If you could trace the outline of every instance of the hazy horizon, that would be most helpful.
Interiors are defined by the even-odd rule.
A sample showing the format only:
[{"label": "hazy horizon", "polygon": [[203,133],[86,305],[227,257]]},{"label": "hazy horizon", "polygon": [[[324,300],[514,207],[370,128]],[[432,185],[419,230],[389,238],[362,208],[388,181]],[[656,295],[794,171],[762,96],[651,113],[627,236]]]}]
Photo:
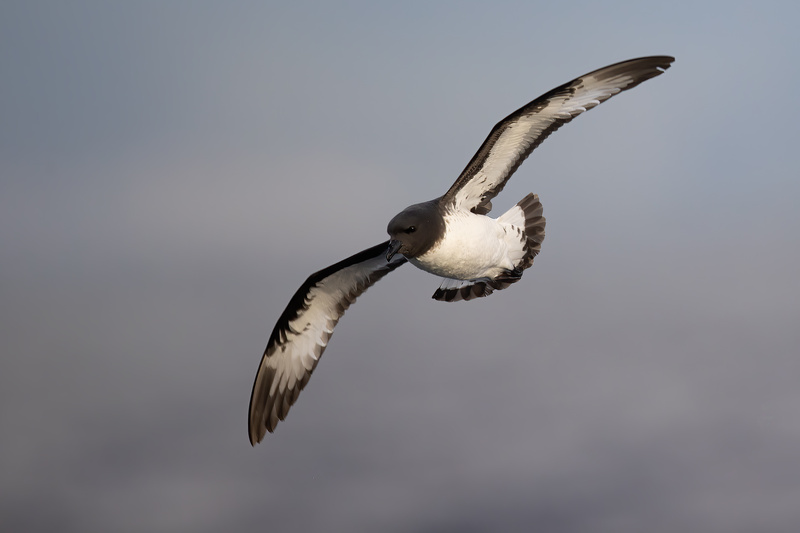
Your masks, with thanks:
[{"label": "hazy horizon", "polygon": [[[325,4],[9,2],[0,7],[0,250],[0,329],[5,356],[0,361],[0,521],[8,531],[276,530],[389,531],[795,532],[800,522],[800,361],[798,248],[800,171],[793,145],[799,137],[797,6],[789,3],[570,4],[492,3]],[[430,300],[440,280],[406,265],[366,292],[342,319],[310,383],[277,431],[252,449],[246,434],[250,389],[268,334],[293,293],[310,273],[386,239],[386,222],[403,207],[444,193],[498,120],[540,94],[588,71],[629,58],[658,54],[677,57],[669,71],[577,118],[538,147],[494,202],[496,217],[531,191],[540,195],[547,219],[547,238],[533,268],[514,286],[482,300],[450,304]]]}]

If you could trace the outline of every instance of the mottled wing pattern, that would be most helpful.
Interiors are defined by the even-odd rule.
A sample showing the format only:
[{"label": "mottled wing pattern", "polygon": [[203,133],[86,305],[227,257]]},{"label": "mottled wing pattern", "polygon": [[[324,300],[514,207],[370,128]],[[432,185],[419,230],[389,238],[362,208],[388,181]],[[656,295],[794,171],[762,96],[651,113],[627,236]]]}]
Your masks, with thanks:
[{"label": "mottled wing pattern", "polygon": [[675,59],[668,56],[654,56],[630,60],[614,64],[589,73],[548,92],[511,114],[496,125],[459,177],[443,198],[442,202],[450,202],[457,208],[485,215],[491,210],[491,200],[500,192],[510,177],[535,148],[557,129],[582,113],[596,106],[618,93],[632,88],[643,82],[664,72]]},{"label": "mottled wing pattern", "polygon": [[273,329],[259,367],[252,391],[249,413],[249,434],[251,445],[260,442],[267,431],[273,432],[279,420],[283,420],[309,379],[327,345],[336,324],[356,298],[381,278],[407,261],[399,253],[388,263],[385,257],[388,247],[388,241],[351,256],[340,262],[311,275],[301,286],[292,298]]}]

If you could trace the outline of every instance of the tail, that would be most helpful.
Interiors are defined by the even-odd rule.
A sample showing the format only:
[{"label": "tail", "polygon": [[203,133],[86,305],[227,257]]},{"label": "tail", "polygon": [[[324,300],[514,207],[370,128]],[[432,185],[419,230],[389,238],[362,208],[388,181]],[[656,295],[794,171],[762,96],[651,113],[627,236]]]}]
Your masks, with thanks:
[{"label": "tail", "polygon": [[445,278],[440,287],[433,295],[434,300],[451,301],[470,300],[475,298],[488,296],[495,290],[503,290],[520,279],[524,270],[532,266],[535,257],[541,250],[541,246],[545,236],[545,226],[546,220],[543,214],[543,208],[537,195],[530,193],[513,207],[496,219],[500,222],[514,226],[517,232],[524,241],[519,250],[519,256],[514,262],[515,268],[493,279],[484,278],[464,281]]},{"label": "tail", "polygon": [[522,270],[529,268],[533,263],[533,259],[541,250],[541,245],[544,240],[546,219],[543,215],[543,208],[538,195],[530,193],[508,211],[496,220],[524,229],[526,240],[525,254],[521,263],[517,267]]}]

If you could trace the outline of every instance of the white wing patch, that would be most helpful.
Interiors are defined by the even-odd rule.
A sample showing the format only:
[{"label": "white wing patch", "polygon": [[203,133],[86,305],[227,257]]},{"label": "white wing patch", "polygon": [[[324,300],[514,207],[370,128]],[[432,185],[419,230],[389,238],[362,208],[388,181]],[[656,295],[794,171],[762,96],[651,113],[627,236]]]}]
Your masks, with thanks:
[{"label": "white wing patch", "polygon": [[385,258],[388,242],[364,251],[310,276],[295,294],[274,329],[262,359],[253,388],[250,405],[249,430],[251,443],[259,442],[267,431],[273,431],[279,420],[283,420],[309,379],[327,345],[340,318],[359,295],[385,275],[407,261],[404,257],[397,255],[388,263]]}]

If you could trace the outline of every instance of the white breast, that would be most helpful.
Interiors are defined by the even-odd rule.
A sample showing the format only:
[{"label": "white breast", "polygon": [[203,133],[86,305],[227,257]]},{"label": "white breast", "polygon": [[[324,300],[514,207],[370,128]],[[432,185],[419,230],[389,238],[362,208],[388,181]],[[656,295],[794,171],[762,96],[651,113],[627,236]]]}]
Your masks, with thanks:
[{"label": "white breast", "polygon": [[461,210],[444,215],[446,228],[444,237],[428,252],[416,258],[409,258],[411,263],[425,271],[448,278],[466,280],[484,278],[493,278],[503,272],[514,268],[512,257],[520,255],[513,249],[519,247],[519,239],[515,231],[508,231],[512,227],[489,217]]}]

